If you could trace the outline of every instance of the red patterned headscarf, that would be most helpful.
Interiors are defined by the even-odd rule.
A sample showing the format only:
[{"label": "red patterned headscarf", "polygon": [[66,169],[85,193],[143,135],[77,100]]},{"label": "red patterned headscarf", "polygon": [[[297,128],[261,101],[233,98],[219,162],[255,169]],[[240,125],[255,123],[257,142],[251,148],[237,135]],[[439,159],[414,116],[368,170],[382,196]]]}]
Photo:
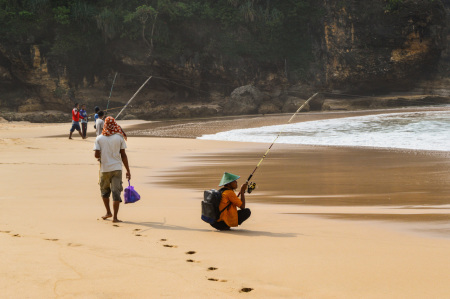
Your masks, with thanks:
[{"label": "red patterned headscarf", "polygon": [[117,123],[113,117],[110,116],[105,119],[104,127],[103,125],[102,135],[109,136],[113,135],[114,134],[120,134],[125,138],[123,139],[127,140],[127,137],[124,131],[123,130]]}]

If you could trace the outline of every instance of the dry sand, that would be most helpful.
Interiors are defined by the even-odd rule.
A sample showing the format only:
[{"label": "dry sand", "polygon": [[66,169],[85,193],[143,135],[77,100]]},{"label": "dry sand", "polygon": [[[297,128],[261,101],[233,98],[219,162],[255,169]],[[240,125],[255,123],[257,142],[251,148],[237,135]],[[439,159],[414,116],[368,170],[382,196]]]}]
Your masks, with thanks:
[{"label": "dry sand", "polygon": [[[247,197],[253,216],[240,227],[230,232],[217,232],[200,220],[201,190],[214,187],[222,172],[226,170],[247,176],[266,149],[268,144],[222,142],[177,138],[129,138],[127,151],[132,171],[132,182],[143,198],[135,204],[121,205],[119,216],[125,222],[117,224],[100,219],[104,212],[98,188],[98,166],[92,151],[94,138],[67,140],[68,124],[52,124],[2,123],[0,127],[0,167],[2,192],[0,200],[0,298],[204,298],[208,297],[229,298],[241,297],[258,298],[448,298],[450,293],[450,258],[449,218],[448,154],[331,148],[277,146],[254,178],[259,187]],[[119,122],[126,128],[132,128],[141,121]]]}]

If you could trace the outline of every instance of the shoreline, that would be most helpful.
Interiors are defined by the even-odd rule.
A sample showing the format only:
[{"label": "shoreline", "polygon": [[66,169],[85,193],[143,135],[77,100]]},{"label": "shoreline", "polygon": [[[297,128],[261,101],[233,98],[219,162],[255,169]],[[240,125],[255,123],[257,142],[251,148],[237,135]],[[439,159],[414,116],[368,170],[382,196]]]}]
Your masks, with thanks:
[{"label": "shoreline", "polygon": [[[195,138],[207,134],[214,134],[220,132],[236,129],[245,128],[251,128],[274,125],[285,125],[294,113],[285,113],[283,114],[251,115],[227,116],[208,118],[177,120],[165,121],[145,122],[141,124],[136,124],[128,128],[128,133],[130,136],[143,137],[164,137],[187,138]],[[446,111],[450,109],[450,105],[438,107],[414,107],[383,109],[344,111],[310,112],[302,112],[296,115],[292,123],[296,123],[309,121],[371,115],[391,113],[401,113],[421,111]]]}]

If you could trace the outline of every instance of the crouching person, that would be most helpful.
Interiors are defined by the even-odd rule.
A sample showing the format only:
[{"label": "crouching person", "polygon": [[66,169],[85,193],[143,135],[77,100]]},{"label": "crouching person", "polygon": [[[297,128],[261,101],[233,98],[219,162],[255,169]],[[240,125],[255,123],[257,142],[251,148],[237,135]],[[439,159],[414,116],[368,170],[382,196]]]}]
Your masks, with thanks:
[{"label": "crouching person", "polygon": [[[237,180],[241,177],[239,176],[225,172],[218,186],[223,186],[225,190],[222,193],[222,197],[221,201],[219,205],[219,210],[223,211],[217,221],[210,225],[219,230],[228,230],[232,227],[236,227],[241,224],[250,217],[251,213],[250,209],[246,208],[245,193],[248,183],[244,183],[241,187],[240,192],[240,198],[235,194],[234,190],[236,190],[238,186]],[[241,208],[238,212],[237,207]]]}]

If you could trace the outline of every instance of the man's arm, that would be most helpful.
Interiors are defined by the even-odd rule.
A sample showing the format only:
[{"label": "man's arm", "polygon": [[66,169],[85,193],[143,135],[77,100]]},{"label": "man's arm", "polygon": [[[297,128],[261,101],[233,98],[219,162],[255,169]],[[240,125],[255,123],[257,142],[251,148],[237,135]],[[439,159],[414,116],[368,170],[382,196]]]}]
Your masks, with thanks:
[{"label": "man's arm", "polygon": [[101,156],[100,150],[95,150],[95,155],[94,153],[95,157],[96,158],[99,160]]},{"label": "man's arm", "polygon": [[245,183],[241,186],[240,194],[242,203],[242,206],[241,204],[240,209],[245,209],[245,203],[246,205],[245,198],[245,192],[247,188],[248,184],[247,182]]},{"label": "man's arm", "polygon": [[123,163],[125,167],[127,172],[126,174],[126,178],[129,180],[131,179],[131,175],[128,163],[127,155],[126,154],[125,149],[120,149],[121,158]]}]

